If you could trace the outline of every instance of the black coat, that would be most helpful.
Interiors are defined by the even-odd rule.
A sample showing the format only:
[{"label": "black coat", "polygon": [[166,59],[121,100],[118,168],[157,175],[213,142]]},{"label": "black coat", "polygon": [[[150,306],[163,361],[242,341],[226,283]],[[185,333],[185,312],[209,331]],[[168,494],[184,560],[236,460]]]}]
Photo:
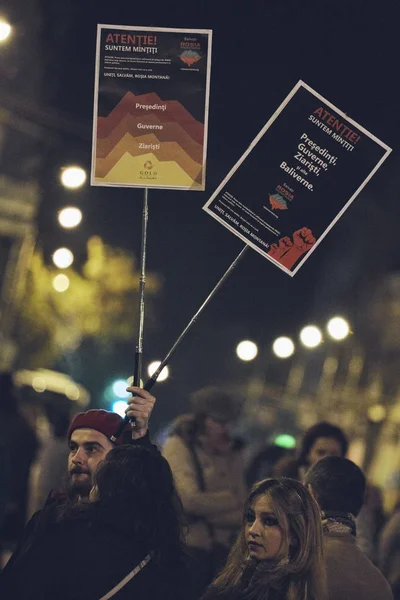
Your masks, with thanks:
[{"label": "black coat", "polygon": [[[67,516],[56,522],[51,518],[44,522],[29,542],[10,562],[0,576],[0,598],[18,600],[98,600],[117,584],[136,566],[143,560],[150,549],[146,547],[145,541],[138,543],[121,520],[120,515],[105,510],[96,505],[92,505],[87,510]],[[187,597],[187,578],[184,563],[177,561],[163,567],[152,559],[126,586],[115,595],[115,600],[182,600]]]}]

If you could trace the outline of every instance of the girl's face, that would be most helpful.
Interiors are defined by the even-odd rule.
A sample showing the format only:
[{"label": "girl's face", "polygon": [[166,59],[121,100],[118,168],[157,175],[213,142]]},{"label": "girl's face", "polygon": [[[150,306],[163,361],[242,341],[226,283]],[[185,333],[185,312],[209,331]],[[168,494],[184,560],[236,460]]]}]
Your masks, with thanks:
[{"label": "girl's face", "polygon": [[255,498],[249,507],[247,512],[245,526],[245,537],[251,558],[261,561],[280,558],[283,550],[283,542],[286,534],[280,526],[269,495],[263,495]]}]

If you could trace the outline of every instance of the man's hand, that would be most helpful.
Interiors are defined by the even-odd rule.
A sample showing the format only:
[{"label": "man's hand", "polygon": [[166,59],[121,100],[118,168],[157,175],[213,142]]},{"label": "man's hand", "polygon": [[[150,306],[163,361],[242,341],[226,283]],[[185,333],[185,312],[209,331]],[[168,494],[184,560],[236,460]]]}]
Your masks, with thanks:
[{"label": "man's hand", "polygon": [[144,437],[148,428],[148,424],[156,399],[147,391],[141,388],[134,386],[130,386],[126,390],[135,395],[127,400],[128,406],[125,412],[129,419],[133,418],[135,419],[135,423],[132,429],[132,439],[138,439]]}]

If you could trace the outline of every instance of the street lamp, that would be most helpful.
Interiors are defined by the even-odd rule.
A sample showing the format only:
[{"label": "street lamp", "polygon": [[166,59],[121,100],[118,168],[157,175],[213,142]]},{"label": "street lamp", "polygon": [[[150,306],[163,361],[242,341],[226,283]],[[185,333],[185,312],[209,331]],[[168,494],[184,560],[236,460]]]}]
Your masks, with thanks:
[{"label": "street lamp", "polygon": [[82,213],[80,209],[76,207],[69,206],[59,211],[58,216],[58,220],[61,226],[67,229],[73,228],[80,224],[82,217]]},{"label": "street lamp", "polygon": [[276,339],[273,344],[272,348],[275,355],[280,358],[288,358],[293,355],[295,348],[293,341],[289,337],[283,336]]},{"label": "street lamp", "polygon": [[339,341],[345,339],[349,335],[350,331],[350,327],[348,322],[343,318],[338,316],[329,320],[327,326],[327,330],[330,336],[335,340]]},{"label": "street lamp", "polygon": [[57,267],[61,269],[68,268],[73,262],[74,258],[73,254],[69,249],[65,248],[58,248],[53,254],[52,258],[54,263]]},{"label": "street lamp", "polygon": [[[151,377],[161,364],[161,361],[154,361],[149,364],[148,369],[148,373],[149,377]],[[162,370],[160,374],[157,379],[158,383],[164,381],[168,378],[169,374],[169,370],[167,366],[162,369]]]},{"label": "street lamp", "polygon": [[61,181],[64,187],[71,189],[76,189],[82,186],[85,182],[87,177],[85,170],[78,166],[70,166],[62,169],[61,174]]},{"label": "street lamp", "polygon": [[258,353],[258,349],[257,345],[253,342],[249,340],[245,340],[240,342],[237,346],[236,351],[237,357],[243,361],[251,361],[256,357]]},{"label": "street lamp", "polygon": [[0,42],[6,41],[10,35],[11,31],[11,26],[9,23],[2,19],[0,19]]},{"label": "street lamp", "polygon": [[69,278],[64,274],[58,274],[53,278],[52,285],[55,290],[60,293],[64,292],[69,288],[70,282]]},{"label": "street lamp", "polygon": [[303,328],[300,333],[300,339],[303,345],[309,348],[314,348],[318,346],[322,341],[322,334],[319,328],[313,325],[310,325]]}]

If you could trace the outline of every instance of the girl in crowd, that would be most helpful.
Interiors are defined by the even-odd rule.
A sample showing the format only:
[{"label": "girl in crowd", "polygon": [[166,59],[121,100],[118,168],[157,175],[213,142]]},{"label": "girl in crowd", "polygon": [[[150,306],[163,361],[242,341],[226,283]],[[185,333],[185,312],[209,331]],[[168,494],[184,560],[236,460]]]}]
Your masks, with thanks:
[{"label": "girl in crowd", "polygon": [[242,529],[230,553],[226,565],[205,593],[202,600],[326,600],[325,575],[322,550],[322,533],[320,513],[317,504],[300,482],[286,478],[264,480],[254,485],[250,493],[245,509]]},{"label": "girl in crowd", "polygon": [[100,464],[95,475],[95,483],[88,502],[72,506],[42,522],[31,544],[10,561],[0,577],[0,597],[18,600],[105,600],[114,596],[120,600],[128,599],[143,600],[183,600],[187,595],[186,556],[181,534],[180,507],[169,465],[163,457],[144,448],[132,445],[115,447]]}]

